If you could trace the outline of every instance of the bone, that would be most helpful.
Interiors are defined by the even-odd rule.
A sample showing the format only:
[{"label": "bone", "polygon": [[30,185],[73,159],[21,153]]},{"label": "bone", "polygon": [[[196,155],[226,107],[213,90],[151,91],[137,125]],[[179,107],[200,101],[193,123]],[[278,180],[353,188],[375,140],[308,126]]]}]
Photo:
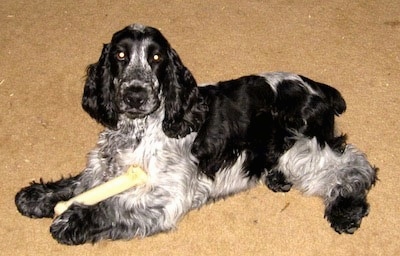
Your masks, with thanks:
[{"label": "bone", "polygon": [[116,195],[136,186],[143,185],[147,180],[147,175],[140,167],[134,166],[130,166],[127,171],[123,174],[104,183],[80,194],[74,197],[67,201],[58,202],[54,208],[55,217],[60,215],[70,207],[73,203],[77,203],[85,205],[94,205],[106,199]]}]

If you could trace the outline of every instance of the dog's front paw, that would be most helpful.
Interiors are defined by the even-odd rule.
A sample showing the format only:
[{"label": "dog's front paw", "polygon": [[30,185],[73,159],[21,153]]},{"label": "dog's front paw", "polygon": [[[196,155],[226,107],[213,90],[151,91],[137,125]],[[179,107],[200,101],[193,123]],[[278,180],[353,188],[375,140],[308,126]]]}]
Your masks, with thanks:
[{"label": "dog's front paw", "polygon": [[359,228],[361,224],[362,218],[368,215],[369,209],[368,203],[366,202],[365,198],[348,198],[338,197],[332,205],[328,207],[325,213],[325,216],[331,224],[331,226],[334,230],[340,234],[343,233],[352,234]]},{"label": "dog's front paw", "polygon": [[22,215],[27,216],[33,218],[53,217],[54,213],[53,209],[56,203],[52,198],[52,194],[48,191],[43,183],[32,183],[31,185],[22,189],[16,194],[15,199],[15,203],[18,210]]},{"label": "dog's front paw", "polygon": [[99,212],[99,216],[96,216],[96,210],[95,206],[72,205],[71,207],[62,214],[56,218],[50,228],[50,232],[55,240],[56,239],[59,243],[69,245],[76,245],[83,244],[89,242],[94,243],[104,237],[101,236],[111,227],[106,222],[101,219],[101,215]]},{"label": "dog's front paw", "polygon": [[271,171],[270,173],[269,171],[266,177],[266,184],[269,189],[275,192],[287,192],[291,189],[292,185],[291,183],[287,181],[283,173],[279,171]]},{"label": "dog's front paw", "polygon": [[162,125],[162,128],[164,132],[168,137],[173,138],[182,138],[192,132],[191,128],[186,122],[180,121],[178,121],[171,119],[168,123],[165,118]]}]

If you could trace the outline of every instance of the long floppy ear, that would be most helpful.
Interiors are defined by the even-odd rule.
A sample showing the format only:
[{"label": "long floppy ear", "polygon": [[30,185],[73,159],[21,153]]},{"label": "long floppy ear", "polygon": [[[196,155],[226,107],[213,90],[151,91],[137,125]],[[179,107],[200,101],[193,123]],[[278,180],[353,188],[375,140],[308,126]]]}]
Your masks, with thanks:
[{"label": "long floppy ear", "polygon": [[167,136],[175,138],[183,137],[193,131],[197,131],[204,120],[205,113],[207,109],[205,104],[200,96],[196,81],[189,70],[185,67],[176,52],[171,47],[167,53],[169,62],[166,67],[166,73],[162,82],[163,84],[163,95],[165,99],[165,114],[163,122],[163,130]]},{"label": "long floppy ear", "polygon": [[87,76],[84,88],[84,91],[82,99],[82,107],[90,116],[103,125],[114,130],[116,128],[118,120],[118,115],[115,104],[115,89],[112,83],[112,77],[110,73],[110,65],[108,56],[110,47],[110,44],[105,44],[98,62],[89,66],[87,70]]}]

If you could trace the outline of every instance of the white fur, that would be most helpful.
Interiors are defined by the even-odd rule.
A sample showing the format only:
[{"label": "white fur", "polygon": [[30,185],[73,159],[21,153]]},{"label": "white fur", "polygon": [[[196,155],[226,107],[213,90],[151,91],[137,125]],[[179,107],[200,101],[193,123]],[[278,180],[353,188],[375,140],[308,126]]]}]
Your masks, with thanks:
[{"label": "white fur", "polygon": [[333,151],[327,144],[322,149],[315,138],[302,138],[297,141],[280,159],[276,168],[284,174],[291,183],[298,189],[307,195],[313,195],[322,197],[327,201],[331,201],[344,193],[354,193],[357,188],[357,182],[363,182],[371,180],[374,175],[375,171],[368,162],[364,154],[354,147],[354,145],[348,144],[342,153]]},{"label": "white fur", "polygon": [[301,77],[296,74],[285,72],[272,72],[270,73],[263,73],[259,74],[259,76],[264,77],[267,82],[276,95],[277,93],[277,89],[279,85],[283,81],[288,80],[298,81],[302,82],[297,84],[304,87],[309,93],[314,94],[319,94],[300,78]]}]

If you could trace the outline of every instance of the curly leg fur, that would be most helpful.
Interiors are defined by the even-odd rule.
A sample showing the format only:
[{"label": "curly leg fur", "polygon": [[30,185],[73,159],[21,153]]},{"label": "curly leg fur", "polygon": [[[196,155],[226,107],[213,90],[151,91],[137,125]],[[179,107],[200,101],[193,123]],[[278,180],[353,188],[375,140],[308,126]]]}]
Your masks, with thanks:
[{"label": "curly leg fur", "polygon": [[287,192],[291,189],[292,185],[290,182],[288,182],[286,178],[282,172],[274,170],[270,170],[272,171],[268,171],[265,181],[268,188],[274,192]]},{"label": "curly leg fur", "polygon": [[60,201],[64,201],[69,199],[73,197],[76,186],[77,180],[79,179],[79,175],[54,182],[50,182],[46,183],[41,180],[40,179],[40,183],[32,182],[31,185],[22,189],[16,194],[15,199],[15,203],[19,212],[23,215],[33,218],[52,218],[54,214],[54,206]]},{"label": "curly leg fur", "polygon": [[[74,204],[62,214],[54,220],[50,228],[50,233],[59,243],[69,245],[77,245],[87,243],[95,243],[101,240],[106,239],[116,240],[119,239],[129,239],[138,236],[148,236],[154,233],[168,230],[168,228],[160,229],[158,224],[159,218],[162,219],[162,211],[153,215],[149,212],[139,213],[139,208],[135,209],[128,209],[120,205],[118,206],[110,200],[106,200],[96,205],[90,206]],[[120,216],[132,216],[129,220]]]},{"label": "curly leg fur", "polygon": [[358,197],[345,197],[341,196],[337,197],[334,201],[326,205],[325,216],[330,223],[332,228],[339,233],[344,233],[353,234],[360,226],[362,218],[368,215],[369,211],[369,204],[367,203],[365,195],[362,194]]},{"label": "curly leg fur", "polygon": [[50,228],[51,234],[59,243],[69,245],[75,245],[87,243],[94,243],[104,239],[116,240],[119,239],[130,239],[137,236],[142,237],[149,236],[156,233],[170,230],[174,225],[165,224],[168,223],[166,210],[163,205],[159,205],[154,208],[151,207],[145,208],[138,206],[130,208],[121,204],[114,200],[107,200],[93,206],[80,205],[76,204],[72,205],[69,209],[55,219]]},{"label": "curly leg fur", "polygon": [[[142,237],[149,236],[156,233],[168,231],[174,227],[180,217],[190,209],[190,205],[184,206],[179,204],[174,196],[170,193],[160,192],[162,188],[157,188],[145,194],[141,191],[134,190],[118,196],[113,197],[93,206],[74,204],[54,220],[50,228],[51,234],[59,243],[69,245],[75,245],[87,243],[94,243],[106,239],[114,240],[121,239],[130,239],[136,237]],[[137,196],[141,193],[141,199]]]},{"label": "curly leg fur", "polygon": [[62,214],[56,218],[50,227],[50,232],[54,238],[60,243],[70,245],[76,245],[88,242],[94,243],[107,235],[113,227],[110,214],[104,211],[103,208],[97,205],[93,206],[77,205],[75,204],[70,207]]},{"label": "curly leg fur", "polygon": [[360,225],[362,218],[368,214],[369,206],[366,199],[367,194],[369,190],[375,183],[377,169],[368,162],[364,154],[350,144],[346,145],[342,153],[333,150],[327,145],[321,147],[315,138],[313,139],[302,138],[297,141],[292,148],[285,153],[280,159],[276,169],[280,170],[285,176],[288,182],[292,183],[294,187],[308,195],[314,195],[323,198],[326,207],[325,216],[337,233],[353,233]]},{"label": "curly leg fur", "polygon": [[[67,209],[63,214],[55,218],[50,228],[51,235],[60,243],[70,245],[76,245],[86,243],[94,243],[103,239],[128,239],[138,236],[148,236],[155,233],[169,230],[173,228],[178,218],[191,208],[188,204],[184,208],[180,205],[176,196],[165,191],[161,188],[155,188],[139,198],[135,190],[109,199],[93,206],[89,206],[78,204],[74,204]],[[39,183],[34,183],[18,192],[15,198],[16,205],[21,214],[33,218],[40,218],[45,217],[52,218],[54,215],[54,207],[57,202],[67,200],[87,189],[89,184],[87,179],[97,175],[88,169],[85,174],[67,179],[62,179],[58,181],[46,183],[42,181]],[[137,193],[142,194],[143,191]]]}]

